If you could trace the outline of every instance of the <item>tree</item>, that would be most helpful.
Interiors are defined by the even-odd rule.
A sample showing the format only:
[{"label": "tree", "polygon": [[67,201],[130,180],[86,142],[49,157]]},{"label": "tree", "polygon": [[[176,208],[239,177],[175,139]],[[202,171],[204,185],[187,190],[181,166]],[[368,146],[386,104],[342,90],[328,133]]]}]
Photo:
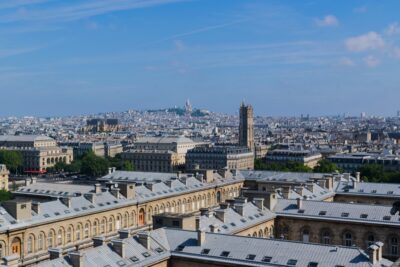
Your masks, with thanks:
[{"label": "tree", "polygon": [[22,154],[18,151],[0,150],[0,162],[1,164],[5,164],[9,170],[13,173],[16,173],[23,165],[23,159]]},{"label": "tree", "polygon": [[326,173],[341,172],[340,168],[335,164],[325,159],[323,159],[318,162],[317,166],[314,167],[313,171],[317,173]]},{"label": "tree", "polygon": [[267,170],[276,171],[297,172],[311,172],[312,170],[311,168],[307,166],[302,163],[293,161],[289,161],[280,163],[268,163],[268,164],[263,162],[259,159],[255,159],[255,170]]},{"label": "tree", "polygon": [[129,161],[123,161],[121,168],[121,170],[128,171],[134,171],[135,169],[133,164]]},{"label": "tree", "polygon": [[6,201],[12,199],[12,195],[11,192],[8,191],[4,189],[1,189],[0,192],[0,202]]},{"label": "tree", "polygon": [[82,173],[92,177],[99,177],[107,174],[109,166],[109,162],[105,159],[95,155],[93,152],[88,152],[82,159],[81,167],[81,171]]},{"label": "tree", "polygon": [[373,182],[385,182],[385,174],[383,166],[378,164],[366,164],[359,168],[361,175],[361,176],[364,181]]}]

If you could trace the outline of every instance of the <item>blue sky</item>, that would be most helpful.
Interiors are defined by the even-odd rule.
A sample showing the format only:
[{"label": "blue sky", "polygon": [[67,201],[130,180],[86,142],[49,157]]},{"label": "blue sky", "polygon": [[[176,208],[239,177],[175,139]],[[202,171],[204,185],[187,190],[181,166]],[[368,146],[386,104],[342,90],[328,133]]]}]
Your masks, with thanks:
[{"label": "blue sky", "polygon": [[166,107],[182,105],[188,97],[195,107],[207,108],[217,112],[235,113],[242,99],[253,104],[256,114],[272,116],[309,114],[313,115],[358,114],[394,115],[400,108],[400,0],[368,0],[300,0],[107,0],[0,0],[0,116],[11,115],[63,115]]}]

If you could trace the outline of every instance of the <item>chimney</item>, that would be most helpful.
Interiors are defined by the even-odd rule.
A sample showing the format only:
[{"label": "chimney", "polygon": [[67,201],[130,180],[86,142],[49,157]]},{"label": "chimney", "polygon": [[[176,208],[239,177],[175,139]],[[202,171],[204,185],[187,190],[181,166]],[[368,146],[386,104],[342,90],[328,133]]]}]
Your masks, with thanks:
[{"label": "chimney", "polygon": [[277,195],[276,193],[270,193],[269,196],[268,195],[265,199],[268,201],[265,204],[265,205],[269,210],[273,210],[274,209],[276,205],[278,200]]},{"label": "chimney", "polygon": [[172,186],[172,180],[167,180],[164,182],[170,189]]},{"label": "chimney", "polygon": [[200,226],[201,222],[200,217],[196,217],[195,220],[195,228],[196,230],[200,230]]},{"label": "chimney", "polygon": [[115,187],[113,187],[112,189],[111,187],[111,192],[110,192],[115,198],[119,199],[120,197],[120,189]]},{"label": "chimney", "polygon": [[145,183],[145,187],[151,191],[153,190],[153,183],[148,182],[150,183]]},{"label": "chimney", "polygon": [[220,209],[225,209],[229,208],[229,203],[223,202],[224,203],[220,203]]},{"label": "chimney", "polygon": [[350,177],[350,173],[343,173],[343,178],[347,181],[349,181]]},{"label": "chimney", "polygon": [[290,191],[290,187],[286,186],[282,188],[282,195],[284,199],[289,199]]},{"label": "chimney", "polygon": [[322,188],[327,188],[326,183],[327,185],[327,180],[323,179],[318,179],[317,182],[318,186]]},{"label": "chimney", "polygon": [[25,186],[29,186],[31,183],[31,179],[30,178],[26,178],[25,181]]},{"label": "chimney", "polygon": [[303,207],[303,202],[302,198],[297,198],[297,207],[298,209],[302,209]]},{"label": "chimney", "polygon": [[201,182],[202,184],[204,181],[204,175],[202,174],[197,174],[196,176],[197,180]]},{"label": "chimney", "polygon": [[355,174],[357,182],[360,182],[361,174],[360,172],[356,172]]},{"label": "chimney", "polygon": [[63,197],[65,198],[61,198],[60,200],[63,204],[69,208],[73,207],[72,206],[71,199],[70,197]]},{"label": "chimney", "polygon": [[315,189],[314,188],[314,183],[312,182],[307,182],[306,185],[307,190],[313,193],[314,193]]},{"label": "chimney", "polygon": [[113,173],[113,169],[114,168],[110,167],[108,169],[108,174],[112,174]]},{"label": "chimney", "polygon": [[148,232],[143,232],[143,231],[138,233],[138,240],[140,244],[148,250],[150,249],[150,237]]},{"label": "chimney", "polygon": [[208,214],[207,213],[209,212],[209,209],[207,208],[200,208],[200,216],[204,216]]},{"label": "chimney", "polygon": [[383,249],[384,243],[378,241],[378,242],[375,243],[375,244],[378,248],[377,256],[377,260],[378,262],[382,261],[383,257],[382,259]]},{"label": "chimney", "polygon": [[31,180],[31,184],[36,184],[37,180],[37,178],[36,177],[32,177]]},{"label": "chimney", "polygon": [[118,231],[119,235],[119,238],[122,239],[126,239],[130,237],[130,231],[126,229],[122,229],[124,230],[120,230]]},{"label": "chimney", "polygon": [[215,210],[215,217],[220,220],[220,221],[225,222],[226,212],[224,209],[219,209]]},{"label": "chimney", "polygon": [[31,209],[32,207],[32,212],[33,210],[36,214],[40,214],[40,202],[35,202],[37,201],[33,202],[32,201]]},{"label": "chimney", "polygon": [[353,189],[356,189],[358,185],[358,183],[357,179],[354,179],[353,182]]},{"label": "chimney", "polygon": [[92,238],[93,242],[93,246],[96,247],[103,246],[105,243],[105,237],[101,236],[97,237]]},{"label": "chimney", "polygon": [[236,212],[242,216],[244,216],[244,205],[242,204],[235,204],[235,205],[234,207]]},{"label": "chimney", "polygon": [[126,184],[119,184],[120,191],[123,196],[127,199],[134,199],[135,197],[136,185],[133,183],[128,183]]},{"label": "chimney", "polygon": [[377,245],[373,244],[374,245],[369,246],[368,250],[368,254],[370,263],[374,265],[378,263],[377,257],[378,251],[379,249]]},{"label": "chimney", "polygon": [[303,187],[301,186],[295,186],[295,192],[300,195],[303,196]]},{"label": "chimney", "polygon": [[57,259],[62,257],[62,250],[59,248],[50,248],[48,251],[50,255],[50,260],[52,260]]},{"label": "chimney", "polygon": [[180,171],[177,172],[177,177],[178,179],[181,178],[182,172]]},{"label": "chimney", "polygon": [[84,266],[83,253],[82,253],[78,251],[72,251],[74,252],[70,252],[69,255],[70,261],[73,267],[82,267]]},{"label": "chimney", "polygon": [[102,184],[96,183],[94,186],[94,193],[97,194],[101,193],[102,192],[101,185]]},{"label": "chimney", "polygon": [[112,240],[112,246],[114,250],[121,258],[125,258],[125,242],[122,240],[118,239],[116,240]]},{"label": "chimney", "polygon": [[10,267],[18,267],[19,263],[19,255],[18,257],[15,253],[14,255],[7,256],[3,258],[5,262],[5,266]]},{"label": "chimney", "polygon": [[205,242],[206,236],[206,235],[205,231],[199,230],[197,230],[197,242],[198,246],[203,246]]},{"label": "chimney", "polygon": [[264,208],[264,199],[262,198],[254,198],[253,201],[255,205],[256,206],[260,209],[263,210]]},{"label": "chimney", "polygon": [[216,233],[218,230],[218,226],[217,225],[213,225],[213,224],[209,226],[210,228],[210,232],[212,233]]},{"label": "chimney", "polygon": [[85,193],[84,196],[84,198],[88,200],[89,202],[94,203],[95,203],[95,194],[91,193]]}]

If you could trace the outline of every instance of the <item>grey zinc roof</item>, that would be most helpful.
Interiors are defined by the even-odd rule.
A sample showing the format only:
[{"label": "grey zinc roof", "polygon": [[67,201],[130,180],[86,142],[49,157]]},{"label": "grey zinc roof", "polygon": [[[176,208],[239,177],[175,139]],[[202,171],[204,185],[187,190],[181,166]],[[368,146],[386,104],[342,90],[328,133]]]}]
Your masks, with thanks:
[{"label": "grey zinc roof", "polygon": [[278,181],[287,181],[300,182],[304,182],[311,179],[317,179],[322,178],[327,175],[333,175],[330,173],[308,173],[288,172],[266,171],[240,170],[242,171],[240,171],[246,180],[255,180]]},{"label": "grey zinc roof", "polygon": [[51,138],[46,136],[40,135],[22,135],[18,136],[10,135],[0,135],[0,142],[11,142],[9,141],[16,142],[25,142],[44,141],[48,141],[55,140]]},{"label": "grey zinc roof", "polygon": [[189,138],[182,136],[168,136],[166,137],[143,137],[138,139],[136,143],[167,143],[165,144],[174,143],[182,144],[185,143],[193,143],[193,140]]},{"label": "grey zinc roof", "polygon": [[219,209],[209,211],[207,215],[202,215],[200,218],[200,228],[210,233],[211,226],[213,226],[218,230],[215,230],[219,233],[235,233],[242,230],[259,224],[273,219],[276,217],[274,213],[269,210],[265,208],[262,210],[250,202],[245,203],[243,208],[244,212],[243,217],[232,207],[224,209],[225,213],[225,219],[226,220],[222,221],[215,216],[214,212]]},{"label": "grey zinc roof", "polygon": [[[244,266],[287,266],[288,261],[292,259],[297,261],[296,266],[307,267],[310,262],[317,262],[318,266],[333,267],[340,265],[349,267],[362,266],[374,266],[370,263],[367,255],[362,251],[355,247],[351,247],[333,246],[280,240],[257,238],[209,233],[206,233],[205,243],[201,246],[196,246],[197,233],[189,231],[179,230],[165,229],[165,233],[172,251],[172,255],[178,255],[184,257],[200,257],[204,259],[209,258],[223,262],[232,262],[239,263]],[[392,262],[384,260],[375,266],[390,266]],[[265,257],[272,257],[271,263],[266,263],[261,260]],[[229,252],[228,257],[222,257],[221,254],[224,250]],[[254,260],[246,259],[249,254],[255,255]],[[208,255],[202,254],[203,249],[210,249]],[[180,245],[185,245],[181,251],[174,250]]]},{"label": "grey zinc roof", "polygon": [[[243,266],[287,266],[289,260],[297,260],[297,267],[307,267],[312,261],[323,267],[333,267],[340,265],[349,267],[390,266],[391,262],[384,259],[374,266],[370,263],[367,255],[358,248],[305,243],[281,240],[256,238],[212,233],[206,233],[204,243],[200,246],[197,241],[197,232],[173,229],[162,228],[150,232],[150,250],[146,249],[133,237],[122,240],[125,244],[125,258],[120,257],[113,249],[111,245],[105,245],[98,247],[82,250],[84,267],[108,266],[112,267],[131,266],[141,266],[153,264],[161,260],[169,258],[171,255],[183,258],[194,258],[227,264],[232,263]],[[70,260],[67,257],[39,263],[35,266],[41,267],[63,267],[71,266]],[[230,252],[227,257],[220,256],[223,251]],[[264,257],[271,257],[271,263],[263,261]],[[254,255],[254,259],[247,258],[249,254]],[[210,250],[207,254],[203,253],[204,249]],[[136,261],[130,260],[136,256]],[[147,252],[147,258],[143,255]],[[158,247],[162,249],[157,251]]]},{"label": "grey zinc roof", "polygon": [[56,197],[60,197],[73,196],[77,193],[83,194],[89,192],[93,190],[93,186],[87,185],[68,184],[46,183],[39,182],[37,183],[26,186],[21,187],[17,189],[16,194],[38,195]]},{"label": "grey zinc roof", "polygon": [[[279,216],[289,216],[302,217],[317,218],[323,220],[346,221],[360,222],[366,224],[379,224],[392,225],[400,227],[400,215],[390,215],[391,206],[387,206],[364,204],[341,203],[337,202],[311,201],[303,201],[302,204],[301,213],[299,211],[296,200],[279,199],[277,204],[274,209],[275,213]],[[325,216],[320,212],[325,211]]]},{"label": "grey zinc roof", "polygon": [[349,182],[345,181],[342,181],[337,188],[336,193],[341,194],[357,195],[382,196],[387,197],[400,198],[400,184],[379,183],[361,182],[356,183],[356,187],[354,189],[354,181],[350,180]]}]

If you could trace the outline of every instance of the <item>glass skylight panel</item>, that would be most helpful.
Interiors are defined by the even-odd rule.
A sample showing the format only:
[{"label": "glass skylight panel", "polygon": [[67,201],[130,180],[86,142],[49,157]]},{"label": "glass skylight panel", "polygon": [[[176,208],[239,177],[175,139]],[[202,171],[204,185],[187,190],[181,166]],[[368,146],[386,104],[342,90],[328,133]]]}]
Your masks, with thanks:
[{"label": "glass skylight panel", "polygon": [[248,254],[246,257],[247,260],[254,260],[256,256],[257,255],[252,254]]},{"label": "glass skylight panel", "polygon": [[201,253],[201,254],[206,255],[208,255],[210,251],[210,249],[206,249],[206,248],[202,250]]},{"label": "glass skylight panel", "polygon": [[219,255],[223,257],[228,257],[230,253],[229,251],[221,251],[223,252]]}]

